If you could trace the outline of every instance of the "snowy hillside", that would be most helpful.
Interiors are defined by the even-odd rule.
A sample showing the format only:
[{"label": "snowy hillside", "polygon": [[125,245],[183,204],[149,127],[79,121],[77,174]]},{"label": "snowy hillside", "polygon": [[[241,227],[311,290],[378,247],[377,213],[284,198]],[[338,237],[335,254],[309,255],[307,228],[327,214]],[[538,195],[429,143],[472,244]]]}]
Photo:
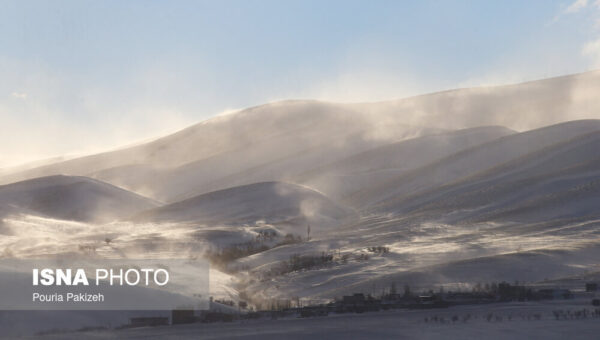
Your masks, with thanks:
[{"label": "snowy hillside", "polygon": [[406,117],[406,123],[448,129],[492,125],[498,125],[521,131],[534,129],[567,121],[585,119],[600,119],[600,104],[597,99],[597,94],[600,90],[600,70],[503,86],[488,86],[451,90],[394,101],[364,104],[359,108],[373,113],[392,112]]},{"label": "snowy hillside", "polygon": [[284,222],[299,223],[305,228],[306,223],[311,223],[317,227],[336,224],[345,219],[353,216],[353,211],[340,206],[321,194],[308,188],[292,184],[280,182],[262,182],[208,193],[169,205],[156,208],[137,215],[134,219],[141,221],[152,221],[163,222],[168,221],[208,223],[217,224],[254,224],[258,222],[271,224]]},{"label": "snowy hillside", "polygon": [[473,128],[419,137],[374,148],[334,162],[327,163],[323,166],[313,169],[298,176],[294,179],[338,199],[343,198],[348,194],[367,188],[385,180],[428,164],[439,159],[465,149],[512,134],[515,132],[503,127],[494,126]]},{"label": "snowy hillside", "polygon": [[400,209],[404,214],[410,211],[446,216],[453,212],[453,221],[458,221],[457,211],[467,211],[460,219],[539,221],[549,220],[557,218],[596,218],[600,212],[597,208],[600,198],[599,182],[600,174],[600,130],[550,146],[518,158],[512,161],[484,172],[438,188],[407,197],[403,199],[389,200],[379,205],[377,209],[392,210]]},{"label": "snowy hillside", "polygon": [[[95,178],[162,200],[172,202],[204,193],[237,185],[248,184],[258,181],[282,180],[289,174],[310,169],[315,161],[342,157],[390,142],[437,132],[441,130],[407,125],[403,116],[396,116],[383,120],[361,111],[357,111],[353,105],[328,103],[313,101],[285,101],[258,106],[207,120],[176,133],[141,145],[44,166],[4,176],[0,179],[0,183],[9,183],[18,180],[56,174],[81,175]],[[258,167],[266,167],[261,175],[255,176],[250,174]]]},{"label": "snowy hillside", "polygon": [[600,118],[595,95],[600,89],[600,71],[504,86],[461,89],[429,94],[393,101],[372,103],[343,104],[312,101],[284,101],[257,106],[207,120],[170,135],[139,145],[19,171],[4,172],[0,178],[0,183],[5,184],[26,179],[57,174],[78,175],[92,177],[162,201],[174,202],[201,194],[234,186],[263,181],[288,181],[317,167],[381,146],[414,137],[434,134],[450,130],[496,125],[522,131],[581,118]]},{"label": "snowy hillside", "polygon": [[49,217],[68,220],[85,221],[110,221],[131,215],[142,210],[157,206],[159,203],[103,182],[83,177],[73,176],[48,176],[1,186],[0,187],[0,213],[6,214],[11,213],[19,213],[38,214]]},{"label": "snowy hillside", "polygon": [[394,205],[393,201],[411,195],[467,178],[476,174],[502,165],[507,162],[514,161],[535,152],[542,152],[546,148],[595,131],[600,131],[600,120],[584,120],[564,123],[516,134],[506,136],[496,140],[481,144],[446,157],[439,159],[432,163],[396,177],[389,178],[377,183],[373,183],[367,188],[352,194],[347,201],[354,206],[373,206],[379,203],[386,206]]}]

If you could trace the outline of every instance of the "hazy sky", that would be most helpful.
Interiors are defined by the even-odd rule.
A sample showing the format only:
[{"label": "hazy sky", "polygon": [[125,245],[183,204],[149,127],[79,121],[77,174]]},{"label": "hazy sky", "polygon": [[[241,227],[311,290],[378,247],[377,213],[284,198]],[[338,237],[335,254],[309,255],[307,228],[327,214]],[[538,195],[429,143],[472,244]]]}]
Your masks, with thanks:
[{"label": "hazy sky", "polygon": [[536,1],[438,1],[171,1],[12,1],[0,0],[0,166],[67,153],[85,153],[110,148],[167,133],[224,111],[286,98],[311,98],[338,101],[370,101],[397,98],[456,87],[509,83],[584,71],[600,67],[600,0]]}]

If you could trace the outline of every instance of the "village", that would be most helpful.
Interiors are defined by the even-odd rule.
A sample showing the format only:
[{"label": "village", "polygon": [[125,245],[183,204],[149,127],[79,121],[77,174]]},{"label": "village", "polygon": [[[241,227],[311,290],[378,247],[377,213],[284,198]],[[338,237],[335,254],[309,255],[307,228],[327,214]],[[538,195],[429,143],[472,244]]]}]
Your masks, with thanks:
[{"label": "village", "polygon": [[[324,304],[305,304],[301,299],[275,299],[268,302],[268,308],[257,309],[249,306],[247,302],[241,301],[237,303],[231,300],[210,299],[210,309],[201,311],[187,310],[172,310],[170,316],[158,317],[141,317],[131,318],[129,324],[119,327],[123,329],[142,327],[178,325],[197,323],[214,323],[261,319],[272,320],[295,318],[319,318],[337,314],[381,312],[397,310],[426,310],[447,309],[460,306],[477,305],[496,305],[513,302],[528,302],[533,303],[546,301],[575,300],[582,302],[583,308],[576,310],[553,310],[551,315],[545,316],[560,319],[600,318],[600,298],[596,297],[596,292],[600,292],[598,282],[589,282],[574,290],[557,287],[550,288],[546,287],[539,288],[529,285],[521,285],[514,283],[501,282],[488,284],[477,284],[469,291],[432,291],[412,292],[408,285],[404,286],[401,292],[397,291],[396,285],[392,283],[388,291],[376,296],[370,294],[358,293],[348,295]],[[434,315],[423,318],[423,322],[466,322],[474,316],[470,315],[454,316],[447,319]],[[502,316],[487,314],[481,317],[490,322],[502,319],[511,320],[513,316]],[[539,320],[543,316],[538,313],[529,315],[518,316],[528,320]]]}]

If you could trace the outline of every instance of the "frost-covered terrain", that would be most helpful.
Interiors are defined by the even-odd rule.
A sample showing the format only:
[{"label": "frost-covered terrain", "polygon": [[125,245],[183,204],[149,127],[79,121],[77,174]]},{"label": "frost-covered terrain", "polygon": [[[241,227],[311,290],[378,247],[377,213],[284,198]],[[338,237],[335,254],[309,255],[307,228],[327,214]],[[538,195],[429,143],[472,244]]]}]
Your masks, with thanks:
[{"label": "frost-covered terrain", "polygon": [[86,177],[55,175],[28,180],[0,186],[0,216],[23,213],[33,214],[67,220],[106,222],[127,217],[136,212],[158,206],[160,203],[115,186]]},{"label": "frost-covered terrain", "polygon": [[[600,273],[600,119],[570,120],[576,118],[598,118],[592,89],[600,90],[600,72],[589,73],[501,87],[449,91],[392,102],[364,104],[338,104],[310,101],[286,101],[264,105],[217,117],[152,142],[95,155],[0,171],[0,257],[4,258],[76,257],[123,258],[176,258],[203,257],[211,261],[211,293],[214,297],[246,301],[258,309],[274,299],[298,299],[309,302],[327,301],[353,292],[379,293],[393,283],[423,289],[442,286],[467,288],[478,282],[506,281],[541,282]],[[83,317],[71,327],[102,325],[106,320]],[[297,321],[304,327],[318,321]]]},{"label": "frost-covered terrain", "polygon": [[114,338],[125,339],[302,339],[310,338],[327,339],[529,339],[597,339],[599,318],[589,315],[585,318],[575,317],[557,320],[552,312],[556,310],[575,312],[586,310],[590,313],[594,310],[584,300],[577,300],[539,303],[513,303],[456,307],[439,310],[418,310],[384,311],[375,313],[335,315],[317,318],[298,318],[292,317],[275,320],[252,320],[238,321],[231,323],[199,324],[114,331],[94,331],[71,333],[61,333],[44,337],[50,339],[110,339]]}]

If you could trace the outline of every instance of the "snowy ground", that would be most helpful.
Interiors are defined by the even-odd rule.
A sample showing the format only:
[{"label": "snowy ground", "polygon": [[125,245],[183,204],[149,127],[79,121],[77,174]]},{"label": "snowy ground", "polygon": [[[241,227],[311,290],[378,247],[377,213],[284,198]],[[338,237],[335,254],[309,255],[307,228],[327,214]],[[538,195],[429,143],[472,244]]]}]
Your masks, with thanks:
[{"label": "snowy ground", "polygon": [[[358,292],[369,292],[380,295],[382,289],[388,289],[393,281],[399,285],[408,284],[415,288],[435,288],[441,285],[466,288],[478,282],[518,281],[531,283],[556,278],[582,275],[586,272],[597,272],[600,252],[598,221],[549,223],[539,224],[484,223],[466,226],[445,224],[440,222],[421,222],[386,216],[369,216],[354,224],[315,238],[311,242],[280,247],[239,260],[237,265],[255,268],[254,276],[276,261],[289,258],[292,254],[318,254],[322,251],[338,251],[341,255],[351,254],[347,262],[337,260],[323,267],[260,280],[249,279],[247,289],[251,296],[256,296],[288,298],[294,296],[313,298],[331,298]],[[367,251],[370,246],[386,246],[390,248],[389,254],[374,254]],[[368,261],[358,258],[359,253],[369,255]]]},{"label": "snowy ground", "polygon": [[[251,339],[304,339],[309,338],[324,339],[508,339],[597,339],[600,331],[600,318],[591,317],[556,320],[552,312],[558,310],[576,312],[584,309],[593,310],[588,298],[538,303],[501,303],[485,305],[452,307],[446,309],[385,311],[361,314],[333,314],[327,317],[311,318],[288,318],[276,320],[266,319],[228,323],[196,324],[178,326],[132,329],[128,330],[67,333],[31,338],[36,339],[111,339],[115,338],[126,339],[234,339],[238,338]],[[445,321],[430,321],[434,316]],[[455,315],[459,321],[451,322]],[[491,321],[486,320],[491,313]]]},{"label": "snowy ground", "polygon": [[[409,284],[413,287],[436,288],[440,285],[467,285],[482,282],[518,281],[529,283],[599,272],[600,241],[600,221],[518,224],[483,223],[467,226],[446,224],[439,222],[417,222],[395,217],[373,215],[324,233],[315,233],[310,242],[304,242],[282,246],[237,260],[229,268],[243,270],[228,274],[212,269],[211,274],[211,295],[235,299],[238,289],[242,288],[252,295],[273,298],[332,298],[359,291],[378,294],[393,282],[399,285]],[[155,258],[162,259],[200,256],[211,247],[245,242],[255,239],[257,231],[265,228],[254,226],[213,226],[179,223],[141,223],[119,222],[101,225],[55,220],[32,216],[4,219],[5,236],[0,239],[0,249],[5,249],[2,257],[35,258],[50,256],[98,256],[104,258]],[[263,271],[295,254],[319,254],[323,252],[336,253],[336,261],[325,266],[260,280]],[[391,251],[386,254],[374,254],[367,251],[370,246],[387,246]],[[348,261],[341,261],[338,254],[348,255]],[[361,254],[369,255],[368,259],[360,259]],[[238,278],[243,285],[236,284]]]}]

